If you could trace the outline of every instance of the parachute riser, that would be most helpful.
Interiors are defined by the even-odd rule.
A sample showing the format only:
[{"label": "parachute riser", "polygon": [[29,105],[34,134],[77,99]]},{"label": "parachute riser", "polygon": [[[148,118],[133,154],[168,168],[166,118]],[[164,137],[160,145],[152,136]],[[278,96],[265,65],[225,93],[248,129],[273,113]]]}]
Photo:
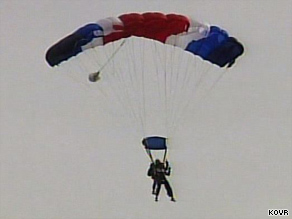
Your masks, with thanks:
[{"label": "parachute riser", "polygon": [[[154,163],[154,159],[152,155],[151,150],[147,148],[145,148],[146,152],[150,159],[152,163]],[[165,149],[164,152],[163,159],[163,163],[166,163],[167,159],[167,149]]]},{"label": "parachute riser", "polygon": [[146,152],[148,155],[151,161],[151,163],[154,163],[153,157],[151,153],[150,149],[146,149],[148,148],[144,149],[146,150]]}]

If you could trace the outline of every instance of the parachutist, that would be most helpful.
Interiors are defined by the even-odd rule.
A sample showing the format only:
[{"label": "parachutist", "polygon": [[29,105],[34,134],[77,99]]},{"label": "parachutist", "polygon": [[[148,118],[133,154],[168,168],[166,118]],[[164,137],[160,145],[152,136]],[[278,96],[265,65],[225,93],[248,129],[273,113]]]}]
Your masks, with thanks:
[{"label": "parachutist", "polygon": [[99,75],[100,75],[100,71],[99,71],[89,74],[89,78],[88,78],[90,82],[95,82],[101,79]]},{"label": "parachutist", "polygon": [[155,201],[158,201],[158,197],[160,192],[161,186],[163,183],[168,194],[167,195],[172,199],[170,200],[174,202],[176,201],[173,196],[173,192],[171,187],[167,179],[166,180],[166,175],[169,176],[170,174],[171,169],[170,168],[168,162],[166,162],[166,166],[158,159],[156,159],[155,162],[150,164],[147,175],[153,178],[153,183],[152,190],[153,188],[152,194],[156,195],[155,196]]}]

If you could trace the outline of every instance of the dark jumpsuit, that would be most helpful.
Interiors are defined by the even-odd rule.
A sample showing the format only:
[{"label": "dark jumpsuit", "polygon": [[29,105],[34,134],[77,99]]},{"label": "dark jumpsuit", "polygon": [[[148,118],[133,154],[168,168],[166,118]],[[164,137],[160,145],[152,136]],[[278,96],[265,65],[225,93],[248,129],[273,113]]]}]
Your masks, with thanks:
[{"label": "dark jumpsuit", "polygon": [[166,175],[169,176],[170,174],[170,168],[167,166],[166,168],[163,163],[160,163],[156,164],[152,163],[149,168],[148,171],[147,175],[152,177],[153,181],[153,188],[152,186],[155,196],[156,194],[156,199],[158,198],[162,184],[164,184],[166,190],[169,197],[173,198],[173,194],[172,189],[167,179],[166,180]]}]

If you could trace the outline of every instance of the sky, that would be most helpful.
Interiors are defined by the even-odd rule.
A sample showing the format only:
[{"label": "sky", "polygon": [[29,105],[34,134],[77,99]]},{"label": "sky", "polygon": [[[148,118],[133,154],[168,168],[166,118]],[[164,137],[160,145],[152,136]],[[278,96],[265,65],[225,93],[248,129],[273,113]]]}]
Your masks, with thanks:
[{"label": "sky", "polygon": [[[268,209],[287,209],[292,211],[292,113],[292,25],[292,0],[161,0],[157,1],[121,0],[1,0],[0,5],[0,88],[0,218],[55,219],[115,219],[134,218],[201,219],[240,218],[245,219],[268,218]],[[149,160],[140,143],[143,137],[128,114],[123,114],[112,99],[108,100],[98,93],[93,93],[61,73],[49,67],[45,60],[45,52],[55,42],[85,24],[107,17],[132,12],[144,12],[149,11],[185,14],[196,20],[220,26],[239,39],[245,45],[245,53],[231,70],[227,72],[214,89],[196,109],[187,111],[169,145],[169,158],[173,172],[169,179],[178,202],[170,202],[164,190],[160,195],[160,200],[156,203],[151,193],[151,179],[146,176]]]}]

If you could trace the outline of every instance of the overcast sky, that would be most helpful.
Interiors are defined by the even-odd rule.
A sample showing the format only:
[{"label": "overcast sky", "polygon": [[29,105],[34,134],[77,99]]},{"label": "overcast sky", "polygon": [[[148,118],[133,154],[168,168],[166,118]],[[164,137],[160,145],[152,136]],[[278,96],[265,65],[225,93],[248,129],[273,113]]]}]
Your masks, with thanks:
[{"label": "overcast sky", "polygon": [[[292,62],[292,0],[148,0],[1,0],[0,7],[0,145],[1,172],[0,179],[0,217],[4,219],[17,218],[111,219],[148,218],[187,219],[234,218],[251,219],[268,217],[268,209],[279,208],[292,210],[292,114]],[[195,111],[188,111],[185,119],[180,124],[168,151],[173,171],[170,181],[177,199],[176,203],[170,202],[164,190],[160,193],[160,201],[156,204],[151,193],[151,179],[145,177],[149,161],[140,143],[142,137],[129,117],[121,115],[115,104],[107,111],[102,98],[83,89],[73,81],[49,67],[45,61],[45,51],[55,42],[84,24],[108,17],[130,12],[144,12],[148,11],[174,12],[187,15],[196,20],[220,26],[245,44],[245,53],[231,70],[226,73],[212,92]]]}]

